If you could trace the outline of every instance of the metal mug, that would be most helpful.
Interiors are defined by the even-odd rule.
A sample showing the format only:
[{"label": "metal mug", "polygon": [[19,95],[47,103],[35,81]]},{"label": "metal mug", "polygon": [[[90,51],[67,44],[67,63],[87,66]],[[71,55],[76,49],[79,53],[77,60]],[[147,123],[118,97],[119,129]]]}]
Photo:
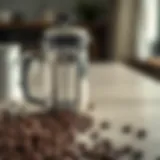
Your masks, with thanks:
[{"label": "metal mug", "polygon": [[22,94],[26,91],[23,92],[21,85],[22,75],[21,77],[22,69],[22,64],[21,53],[21,49],[19,44],[0,44],[0,100],[8,100],[19,101],[24,100],[24,94]]},{"label": "metal mug", "polygon": [[30,87],[28,82],[30,66],[31,63],[34,58],[31,55],[27,54],[22,54],[22,49],[20,44],[16,43],[2,43],[4,44],[0,44],[0,101],[3,102],[16,102],[16,104],[23,104],[25,100],[26,102],[27,100],[31,101],[35,101],[31,98],[30,93]]}]

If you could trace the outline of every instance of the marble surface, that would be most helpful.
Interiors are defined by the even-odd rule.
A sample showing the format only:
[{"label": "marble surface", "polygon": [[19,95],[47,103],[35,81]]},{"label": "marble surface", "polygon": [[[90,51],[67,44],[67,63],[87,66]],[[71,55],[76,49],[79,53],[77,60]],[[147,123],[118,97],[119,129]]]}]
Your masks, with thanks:
[{"label": "marble surface", "polygon": [[[117,145],[127,144],[129,143],[133,145],[136,149],[142,149],[145,153],[145,160],[155,159],[156,156],[160,154],[160,99],[160,83],[149,77],[123,64],[108,64],[104,65],[98,65],[92,66],[90,71],[91,93],[91,98],[96,107],[95,111],[92,113],[96,119],[96,123],[100,123],[101,119],[105,119],[109,121],[112,125],[110,130],[103,133],[103,136],[107,137],[114,140]],[[136,131],[140,128],[146,128],[148,136],[145,140],[140,140],[140,141],[136,139]],[[124,124],[130,124],[133,128],[133,132],[128,135],[124,135],[121,133],[121,129]]]},{"label": "marble surface", "polygon": [[[90,84],[91,101],[95,106],[95,110],[89,113],[95,117],[95,127],[89,132],[84,135],[81,135],[80,140],[82,141],[88,139],[88,136],[92,130],[99,130],[98,125],[102,120],[106,120],[110,122],[111,126],[110,130],[104,131],[103,130],[102,137],[106,137],[114,140],[117,147],[124,144],[132,144],[135,148],[143,150],[145,153],[145,160],[155,159],[156,156],[160,155],[160,91],[160,83],[149,77],[123,64],[119,63],[109,63],[105,64],[94,64],[90,66],[90,76],[89,74]],[[41,83],[39,80],[39,76],[34,73],[35,75],[31,81],[31,84],[35,94],[39,94],[40,97],[43,97],[43,92],[40,87]],[[146,128],[148,136],[145,140],[138,140],[136,137],[136,131],[141,128]],[[124,124],[128,124],[132,126],[133,130],[129,135],[122,135],[121,129]],[[41,108],[35,106],[27,103],[25,108],[30,111],[41,110]]]}]

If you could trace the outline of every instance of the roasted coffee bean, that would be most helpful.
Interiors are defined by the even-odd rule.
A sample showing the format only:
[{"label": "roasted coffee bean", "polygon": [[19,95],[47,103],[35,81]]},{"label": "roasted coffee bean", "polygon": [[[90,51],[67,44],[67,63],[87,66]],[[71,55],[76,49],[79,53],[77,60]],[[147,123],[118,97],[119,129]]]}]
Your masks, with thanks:
[{"label": "roasted coffee bean", "polygon": [[114,151],[114,153],[117,158],[118,159],[124,157],[125,155],[122,150],[123,149],[118,149]]},{"label": "roasted coffee bean", "polygon": [[93,140],[97,140],[99,137],[99,136],[98,132],[95,131],[90,134],[90,138]]},{"label": "roasted coffee bean", "polygon": [[62,158],[64,159],[62,160],[75,160],[71,157],[67,156]]},{"label": "roasted coffee bean", "polygon": [[160,160],[160,156],[156,157],[156,159],[154,160]]},{"label": "roasted coffee bean", "polygon": [[132,159],[135,160],[139,160],[143,159],[144,155],[143,151],[139,150],[138,151],[134,151],[132,154]]},{"label": "roasted coffee bean", "polygon": [[[95,155],[98,158],[105,154],[105,153],[109,153],[111,151],[108,149],[108,146],[107,146],[107,148],[106,148],[106,144],[105,144],[107,142],[101,141],[95,144],[95,146],[93,147],[93,151],[92,152],[94,152]],[[108,145],[108,144],[107,145]]]},{"label": "roasted coffee bean", "polygon": [[112,156],[114,155],[105,154],[103,156],[102,154],[101,160],[116,160],[116,157]]},{"label": "roasted coffee bean", "polygon": [[25,118],[24,123],[23,125],[27,128],[29,128],[33,127],[33,121],[30,119],[26,119]]},{"label": "roasted coffee bean", "polygon": [[[92,151],[88,149],[89,148],[85,145],[83,145],[82,144],[81,149],[80,148],[78,153],[77,151],[77,157],[79,158],[83,157],[87,158],[91,157],[91,153]],[[94,152],[93,152],[94,154],[96,153]]]},{"label": "roasted coffee bean", "polygon": [[4,111],[2,115],[2,119],[1,117],[2,122],[7,123],[12,122],[10,121],[14,118],[13,117],[9,111]]},{"label": "roasted coffee bean", "polygon": [[72,158],[73,159],[78,159],[80,157],[80,153],[76,151],[76,149],[75,148],[71,148],[71,149],[66,148],[65,152],[64,150],[63,152],[63,156]]},{"label": "roasted coffee bean", "polygon": [[13,152],[9,152],[1,156],[2,160],[4,159],[5,160],[21,160],[21,157],[19,153]]},{"label": "roasted coffee bean", "polygon": [[87,148],[85,143],[79,143],[78,145],[78,149],[81,153],[86,152]]},{"label": "roasted coffee bean", "polygon": [[39,140],[40,142],[40,137],[37,135],[33,135],[31,138],[32,145],[35,150],[38,146]]},{"label": "roasted coffee bean", "polygon": [[131,145],[126,145],[120,149],[121,154],[125,155],[128,154],[132,153],[132,151],[133,149]]},{"label": "roasted coffee bean", "polygon": [[32,145],[31,140],[26,138],[25,140],[24,138],[23,145],[25,151],[23,152],[28,153],[32,151],[35,150],[34,146]]},{"label": "roasted coffee bean", "polygon": [[106,121],[102,121],[104,122],[101,122],[100,127],[102,130],[105,130],[110,128],[110,123]]},{"label": "roasted coffee bean", "polygon": [[25,149],[23,145],[17,145],[15,148],[17,153],[24,153],[25,151]]},{"label": "roasted coffee bean", "polygon": [[122,132],[125,134],[129,134],[132,130],[132,129],[131,125],[126,125],[122,127]]},{"label": "roasted coffee bean", "polygon": [[76,126],[75,126],[79,132],[84,132],[90,129],[93,125],[93,119],[90,117],[86,115],[80,115],[79,117],[78,115],[76,122]]},{"label": "roasted coffee bean", "polygon": [[139,129],[141,130],[137,131],[136,137],[139,139],[145,139],[147,135],[147,131],[144,129]]},{"label": "roasted coffee bean", "polygon": [[99,142],[95,142],[95,146],[94,144],[93,148],[90,153],[91,157],[98,159],[102,159],[101,158],[104,154],[111,155],[112,155],[113,151],[112,145],[110,141],[107,139],[103,139],[105,140],[100,140]]},{"label": "roasted coffee bean", "polygon": [[113,145],[111,140],[107,139],[103,139],[105,140],[102,140],[102,143],[106,150],[107,151],[111,151],[113,149]]},{"label": "roasted coffee bean", "polygon": [[30,160],[43,160],[43,156],[39,153],[34,152],[30,154],[29,154],[27,158]]},{"label": "roasted coffee bean", "polygon": [[[43,156],[43,160],[53,160],[53,158],[52,156]],[[57,160],[55,157],[54,159]]]}]

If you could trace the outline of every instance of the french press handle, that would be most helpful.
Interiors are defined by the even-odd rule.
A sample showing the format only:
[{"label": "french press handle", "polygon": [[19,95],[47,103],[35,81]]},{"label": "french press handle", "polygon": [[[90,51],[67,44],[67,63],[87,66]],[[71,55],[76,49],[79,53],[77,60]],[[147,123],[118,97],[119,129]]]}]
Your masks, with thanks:
[{"label": "french press handle", "polygon": [[35,104],[43,105],[45,104],[44,100],[41,99],[33,96],[30,91],[29,82],[29,71],[30,73],[32,63],[37,59],[39,58],[34,58],[36,57],[30,55],[26,55],[23,60],[22,71],[22,86],[24,91],[24,95],[27,100],[32,103],[37,103]]}]

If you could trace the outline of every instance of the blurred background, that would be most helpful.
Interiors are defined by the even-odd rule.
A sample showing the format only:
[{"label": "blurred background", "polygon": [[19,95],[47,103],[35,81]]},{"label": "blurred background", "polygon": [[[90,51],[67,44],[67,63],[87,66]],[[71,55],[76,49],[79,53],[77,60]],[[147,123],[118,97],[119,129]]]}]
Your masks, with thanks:
[{"label": "blurred background", "polygon": [[[58,29],[56,20],[59,13],[63,13],[62,20],[64,13],[71,16],[73,24],[85,28],[91,35],[92,41],[89,47],[89,58],[92,64],[88,73],[88,59],[84,55],[88,53],[88,47],[86,51],[80,49],[79,59],[76,68],[79,74],[70,74],[65,64],[58,74],[50,60],[54,54],[44,53],[43,57],[45,61],[44,65],[40,64],[38,60],[33,73],[37,73],[32,77],[32,88],[39,98],[44,98],[45,93],[49,94],[45,98],[50,101],[49,105],[57,101],[56,97],[60,93],[60,97],[71,99],[75,102],[85,102],[95,104],[95,111],[93,111],[93,115],[99,122],[104,119],[109,120],[109,125],[113,123],[113,132],[104,132],[104,136],[115,139],[117,144],[130,144],[140,149],[140,159],[143,157],[143,150],[147,155],[145,160],[150,160],[157,156],[156,160],[160,159],[159,153],[160,143],[159,125],[160,117],[160,84],[158,80],[160,80],[160,0],[0,0],[0,47],[1,51],[0,58],[0,98],[18,99],[18,105],[22,98],[22,103],[19,108],[23,108],[20,113],[40,110],[45,107],[33,109],[28,103],[24,104],[23,99],[28,98],[29,91],[25,88],[29,88],[27,79],[29,67],[31,60],[27,60],[22,69],[19,53],[19,47],[10,45],[3,47],[4,42],[11,44],[14,42],[18,42],[22,48],[23,55],[33,54],[40,57],[42,50],[41,41],[46,30],[51,27]],[[129,137],[124,137],[119,134],[119,126],[129,125],[129,130],[133,128],[133,134]],[[145,137],[146,132],[149,133],[149,138],[142,143],[136,140],[136,133],[140,128],[140,137]],[[60,58],[65,61],[65,59],[57,54],[60,57],[54,66],[61,64]],[[13,60],[17,58],[19,62],[18,64],[12,64]],[[8,108],[14,109],[13,105],[8,104]],[[47,32],[49,39],[52,32]],[[76,57],[71,57],[70,62]],[[45,86],[41,85],[44,80]],[[68,38],[65,42],[69,42]],[[22,83],[18,82],[22,79]],[[24,96],[22,92],[26,92]],[[37,69],[41,72],[36,72]],[[16,110],[17,102],[15,105]],[[69,77],[68,79],[63,77]]]},{"label": "blurred background", "polygon": [[92,35],[93,39],[90,49],[90,59],[93,61],[122,61],[130,64],[158,78],[160,77],[158,72],[160,65],[160,57],[159,59],[160,51],[159,28],[160,24],[159,19],[159,0],[94,0],[68,0],[66,1],[60,0],[0,0],[0,42],[8,42],[17,41],[22,43],[24,49],[31,49],[35,50],[39,49],[42,34],[44,30],[50,26],[54,26],[54,22],[56,15],[60,12],[65,12],[71,15],[76,19],[76,23],[88,29]]}]

